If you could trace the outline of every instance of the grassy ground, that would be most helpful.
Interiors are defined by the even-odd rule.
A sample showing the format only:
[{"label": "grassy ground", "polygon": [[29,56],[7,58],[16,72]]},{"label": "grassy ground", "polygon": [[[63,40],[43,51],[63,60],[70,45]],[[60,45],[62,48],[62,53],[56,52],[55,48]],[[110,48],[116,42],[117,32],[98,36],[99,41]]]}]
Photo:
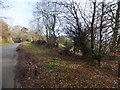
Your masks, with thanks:
[{"label": "grassy ground", "polygon": [[44,46],[39,46],[32,44],[29,43],[25,44],[25,43],[20,46],[19,56],[19,60],[17,66],[19,74],[18,75],[19,81],[24,89],[25,87],[30,88],[118,88],[118,81],[117,72],[118,61],[116,60],[106,60],[102,61],[102,62],[101,66],[98,66],[95,62],[91,62],[83,60],[78,57],[72,56],[59,55],[58,52],[60,51],[56,48],[52,49],[47,48]]},{"label": "grassy ground", "polygon": [[10,43],[4,43],[0,44],[0,46],[6,46],[12,44]]}]

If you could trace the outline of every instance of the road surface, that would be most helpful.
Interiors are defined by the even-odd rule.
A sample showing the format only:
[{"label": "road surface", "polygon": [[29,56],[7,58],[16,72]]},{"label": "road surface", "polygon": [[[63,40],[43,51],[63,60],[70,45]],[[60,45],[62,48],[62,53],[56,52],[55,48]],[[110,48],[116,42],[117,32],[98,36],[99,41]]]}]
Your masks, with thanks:
[{"label": "road surface", "polygon": [[[0,79],[0,81],[2,77],[2,89],[3,88],[14,88],[15,86],[15,71],[14,73],[15,69],[15,65],[17,61],[17,55],[16,48],[17,48],[19,44],[17,43],[15,44],[14,44],[7,46],[0,47],[0,51],[2,50],[2,52],[0,52],[0,54],[1,55],[0,58],[0,67],[1,65],[0,70],[0,74],[1,74],[1,70],[2,72],[2,76],[0,75]],[[1,66],[2,67],[2,71],[1,68]],[[0,88],[1,90],[1,85]]]},{"label": "road surface", "polygon": [[0,46],[0,90],[1,90],[2,86],[2,48]]}]

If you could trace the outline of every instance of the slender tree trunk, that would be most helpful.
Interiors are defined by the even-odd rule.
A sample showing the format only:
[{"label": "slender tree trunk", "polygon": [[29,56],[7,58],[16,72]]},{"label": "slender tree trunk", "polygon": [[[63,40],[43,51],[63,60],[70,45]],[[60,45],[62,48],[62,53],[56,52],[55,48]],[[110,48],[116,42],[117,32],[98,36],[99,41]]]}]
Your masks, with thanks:
[{"label": "slender tree trunk", "polygon": [[120,62],[118,65],[118,77],[120,77]]},{"label": "slender tree trunk", "polygon": [[118,8],[117,8],[115,22],[115,26],[113,30],[113,38],[112,45],[113,49],[112,47],[112,52],[114,52],[114,54],[117,50],[117,46],[118,36],[118,30],[120,27],[119,26],[120,20],[119,22],[120,17],[119,19],[120,15],[120,1],[118,1],[117,6],[118,4]]},{"label": "slender tree trunk", "polygon": [[104,0],[103,0],[102,5],[102,13],[101,17],[100,30],[100,36],[99,47],[98,58],[98,62],[100,65],[101,59],[101,55],[102,43],[102,35],[103,23],[104,10],[105,3]]},{"label": "slender tree trunk", "polygon": [[46,40],[48,43],[48,28],[46,26]]},{"label": "slender tree trunk", "polygon": [[118,38],[117,45],[117,49],[119,53],[120,51],[120,35]]},{"label": "slender tree trunk", "polygon": [[57,42],[57,38],[55,32],[55,27],[56,21],[56,17],[57,16],[53,15],[53,27],[52,25],[53,37],[55,46],[58,46]]},{"label": "slender tree trunk", "polygon": [[93,1],[94,6],[92,18],[91,27],[91,47],[92,55],[94,55],[94,25],[95,19],[96,7],[96,0],[95,1],[94,3]]}]

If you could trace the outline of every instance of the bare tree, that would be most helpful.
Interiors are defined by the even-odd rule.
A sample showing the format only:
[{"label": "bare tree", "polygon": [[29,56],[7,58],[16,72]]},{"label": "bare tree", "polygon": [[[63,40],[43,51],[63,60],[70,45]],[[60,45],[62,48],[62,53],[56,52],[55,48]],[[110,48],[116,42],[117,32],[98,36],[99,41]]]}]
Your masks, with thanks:
[{"label": "bare tree", "polygon": [[46,37],[47,41],[49,44],[50,46],[50,44],[54,46],[57,46],[57,42],[56,29],[56,25],[58,21],[58,16],[59,12],[57,10],[56,2],[48,1],[43,1],[41,2],[37,2],[37,7],[35,11],[33,12],[36,13],[39,17],[39,21],[43,24],[43,28],[46,29]]},{"label": "bare tree", "polygon": [[113,35],[112,33],[111,47],[110,50],[111,48],[111,52],[115,52],[114,53],[118,51],[118,47],[117,49],[119,38],[119,33],[118,33],[120,26],[120,17],[119,19],[120,15],[120,1],[118,0],[118,2],[115,2],[111,3],[111,1],[109,6],[108,10],[109,8],[109,13],[108,14],[111,21],[111,26],[110,26],[112,30]]},{"label": "bare tree", "polygon": [[[92,53],[91,54],[95,54],[94,51],[94,41],[95,43],[94,39],[95,41],[94,32],[94,25],[95,19],[96,7],[96,0],[93,2],[93,12],[91,25],[91,49]],[[92,55],[92,56],[93,56],[94,55]]]},{"label": "bare tree", "polygon": [[5,3],[8,1],[4,0],[6,1],[0,0],[0,8],[5,8],[9,6]]},{"label": "bare tree", "polygon": [[[73,39],[74,43],[74,47],[77,47],[77,49],[81,50],[83,54],[83,56],[87,57],[91,57],[93,59],[97,59],[99,64],[100,62],[102,57],[108,53],[109,53],[111,35],[110,18],[107,14],[110,13],[109,9],[108,9],[110,6],[110,2],[105,2],[105,0],[104,0],[101,2],[97,2],[97,0],[93,1],[89,1],[92,2],[91,7],[92,12],[90,12],[90,16],[86,14],[88,14],[88,12],[82,10],[79,3],[74,1],[63,2],[59,4],[63,5],[66,8],[64,13],[64,17],[66,21],[65,24],[66,24],[65,29],[66,30],[68,35]],[[90,20],[91,19],[93,20]]]},{"label": "bare tree", "polygon": [[[89,8],[89,11],[85,9],[82,9],[81,4],[80,2],[72,0],[66,0],[68,1],[56,2],[47,2],[49,1],[38,2],[37,10],[36,14],[37,13],[39,20],[44,25],[43,27],[46,31],[46,36],[48,43],[50,43],[55,46],[57,40],[56,31],[56,27],[58,27],[58,18],[61,18],[60,22],[61,21],[62,22],[61,27],[69,37],[73,40],[74,46],[74,51],[79,50],[82,52],[83,56],[84,57],[92,59],[97,59],[98,63],[100,64],[101,59],[110,52],[110,46],[111,42],[112,34],[113,31],[113,36],[116,38],[116,35],[114,35],[114,31],[115,33],[117,32],[118,34],[119,18],[119,1],[118,3],[118,7],[117,12],[115,8],[115,6],[112,10],[111,7],[114,3],[110,2],[106,2],[106,0],[101,0],[103,1],[99,2],[97,0],[91,1],[93,0],[89,0],[89,4],[91,8]],[[119,42],[119,39],[117,38],[118,39],[112,40],[116,42],[116,45],[114,46],[118,46],[117,42]],[[116,16],[113,15],[115,12],[116,11]],[[115,19],[115,20],[112,19],[116,18]],[[116,27],[117,29],[117,30],[115,29]],[[60,8],[57,7],[59,6]]]},{"label": "bare tree", "polygon": [[116,52],[117,50],[117,46],[119,42],[118,41],[118,31],[120,27],[120,1],[118,0],[117,5],[117,7],[115,19],[115,25],[113,29],[113,41],[112,42],[113,52]]},{"label": "bare tree", "polygon": [[65,29],[67,33],[72,39],[74,42],[74,48],[80,50],[81,50],[81,51],[83,55],[83,57],[90,57],[91,55],[90,45],[89,45],[87,33],[88,27],[85,26],[86,22],[86,20],[83,16],[82,18],[80,7],[80,3],[73,1],[69,1],[67,3],[67,1],[60,4],[62,5],[67,9],[63,11],[67,11],[63,14],[65,14],[64,18],[66,19],[66,25]]}]

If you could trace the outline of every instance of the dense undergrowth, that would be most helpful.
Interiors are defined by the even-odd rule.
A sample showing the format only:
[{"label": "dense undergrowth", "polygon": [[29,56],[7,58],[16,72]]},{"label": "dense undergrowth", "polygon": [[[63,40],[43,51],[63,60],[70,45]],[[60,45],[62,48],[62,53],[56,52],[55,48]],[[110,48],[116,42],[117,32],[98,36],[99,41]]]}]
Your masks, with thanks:
[{"label": "dense undergrowth", "polygon": [[117,74],[118,60],[104,60],[101,62],[101,66],[98,66],[95,62],[85,61],[87,60],[82,60],[82,58],[73,56],[61,55],[59,54],[60,50],[61,49],[55,48],[51,49],[44,46],[39,46],[34,44],[28,43],[27,44],[23,44],[18,47],[20,48],[18,52],[19,54],[19,60],[17,65],[18,73],[19,71],[18,78],[22,88],[65,88],[118,88],[118,78]]}]

